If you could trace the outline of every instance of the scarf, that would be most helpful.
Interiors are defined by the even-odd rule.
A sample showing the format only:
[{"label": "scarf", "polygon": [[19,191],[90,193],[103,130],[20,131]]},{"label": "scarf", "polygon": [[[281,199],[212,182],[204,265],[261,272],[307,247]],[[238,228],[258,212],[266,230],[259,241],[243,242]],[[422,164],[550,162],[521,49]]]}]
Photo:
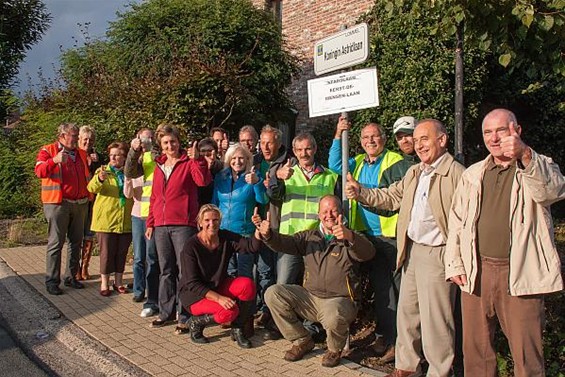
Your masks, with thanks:
[{"label": "scarf", "polygon": [[119,191],[119,201],[120,207],[124,207],[126,203],[126,199],[123,191],[124,183],[124,176],[123,169],[121,168],[119,169],[112,166],[109,166],[111,172],[114,173],[118,187]]}]

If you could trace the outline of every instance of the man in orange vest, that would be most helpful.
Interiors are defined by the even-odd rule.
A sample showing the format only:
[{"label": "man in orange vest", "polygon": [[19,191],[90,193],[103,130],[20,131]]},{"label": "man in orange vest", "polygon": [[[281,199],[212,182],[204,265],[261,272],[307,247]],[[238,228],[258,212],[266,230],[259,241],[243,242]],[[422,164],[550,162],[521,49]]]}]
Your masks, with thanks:
[{"label": "man in orange vest", "polygon": [[60,281],[61,257],[62,249],[66,238],[68,238],[66,277],[63,285],[77,289],[84,288],[83,284],[77,281],[75,277],[78,270],[81,244],[83,239],[84,223],[88,206],[89,194],[87,187],[90,173],[88,168],[86,153],[77,147],[79,130],[75,124],[63,123],[58,127],[58,141],[42,147],[38,154],[35,167],[35,173],[41,180],[41,198],[43,203],[45,216],[48,222],[48,241],[46,257],[46,287],[48,294],[59,295],[64,292],[59,288]]}]

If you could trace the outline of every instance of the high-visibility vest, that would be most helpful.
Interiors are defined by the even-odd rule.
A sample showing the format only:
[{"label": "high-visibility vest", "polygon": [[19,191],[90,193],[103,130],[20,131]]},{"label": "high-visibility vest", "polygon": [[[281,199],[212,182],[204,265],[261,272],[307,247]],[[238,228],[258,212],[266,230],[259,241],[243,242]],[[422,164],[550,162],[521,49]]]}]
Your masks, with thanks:
[{"label": "high-visibility vest", "polygon": [[[49,177],[41,179],[41,199],[43,204],[61,204],[63,196],[61,186],[62,180],[62,173],[60,164],[57,164]],[[88,165],[86,152],[77,147],[75,150],[84,166],[84,171],[86,179],[87,183],[90,178],[90,174]],[[46,151],[52,158],[59,153],[57,141],[55,143],[46,145],[41,148]]]},{"label": "high-visibility vest", "polygon": [[142,164],[144,180],[142,191],[141,201],[140,206],[140,218],[147,218],[149,214],[150,198],[152,190],[152,186],[155,167],[156,167],[156,163],[154,160],[150,151],[143,153],[142,160]]},{"label": "high-visibility vest", "polygon": [[298,166],[293,167],[294,172],[288,180],[285,180],[285,194],[283,203],[281,209],[281,217],[279,230],[281,234],[294,234],[300,231],[314,229],[319,223],[318,210],[320,199],[325,195],[334,194],[335,186],[338,178],[337,174],[327,169],[320,173],[315,174],[309,182],[304,174]]},{"label": "high-visibility vest", "polygon": [[[396,237],[396,226],[398,214],[394,215],[389,217],[385,216],[379,216],[379,220],[381,225],[381,231],[383,236],[388,237]],[[378,174],[377,185],[380,181],[382,174],[386,169],[395,163],[403,159],[401,155],[397,153],[385,150]],[[351,200],[350,209],[350,216],[349,218],[352,225],[352,229],[360,231],[366,230],[366,224],[363,223],[362,218],[358,213],[358,204],[356,200]],[[361,170],[365,163],[365,154],[360,154],[355,157],[355,168],[353,174],[353,178],[358,181],[361,171]]]}]

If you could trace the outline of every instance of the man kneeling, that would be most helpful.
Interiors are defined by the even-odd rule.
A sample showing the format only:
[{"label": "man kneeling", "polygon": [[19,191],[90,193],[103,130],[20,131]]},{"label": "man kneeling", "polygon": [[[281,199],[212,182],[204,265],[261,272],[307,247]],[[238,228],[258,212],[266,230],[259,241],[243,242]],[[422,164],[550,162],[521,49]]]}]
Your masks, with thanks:
[{"label": "man kneeling", "polygon": [[265,294],[265,300],[275,322],[284,338],[294,343],[292,348],[286,352],[284,358],[288,361],[298,361],[314,348],[315,344],[299,317],[322,324],[327,333],[327,350],[322,361],[323,366],[334,367],[339,364],[342,350],[346,342],[350,325],[356,318],[361,292],[360,281],[358,273],[359,263],[373,258],[375,251],[371,243],[363,236],[350,230],[344,225],[340,200],[336,196],[326,195],[320,201],[318,213],[320,224],[317,229],[299,232],[291,236],[282,235],[270,229],[270,217],[262,221],[258,215],[253,216],[253,221],[258,228],[262,239],[274,251],[303,256],[305,265],[305,276],[303,286],[287,284],[277,284],[270,287]]}]

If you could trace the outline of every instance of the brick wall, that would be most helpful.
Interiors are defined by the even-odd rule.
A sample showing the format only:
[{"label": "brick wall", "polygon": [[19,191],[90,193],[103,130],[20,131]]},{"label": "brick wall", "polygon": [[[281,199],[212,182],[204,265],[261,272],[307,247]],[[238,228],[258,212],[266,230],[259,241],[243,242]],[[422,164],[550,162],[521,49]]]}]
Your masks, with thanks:
[{"label": "brick wall", "polygon": [[267,9],[275,3],[280,1],[282,6],[282,30],[291,52],[300,58],[302,63],[302,72],[299,79],[293,81],[289,91],[298,111],[297,129],[310,129],[324,117],[308,118],[307,80],[315,77],[313,66],[313,50],[315,42],[339,31],[341,25],[352,26],[356,24],[359,16],[373,7],[375,0],[271,0],[252,0],[259,9]]}]

